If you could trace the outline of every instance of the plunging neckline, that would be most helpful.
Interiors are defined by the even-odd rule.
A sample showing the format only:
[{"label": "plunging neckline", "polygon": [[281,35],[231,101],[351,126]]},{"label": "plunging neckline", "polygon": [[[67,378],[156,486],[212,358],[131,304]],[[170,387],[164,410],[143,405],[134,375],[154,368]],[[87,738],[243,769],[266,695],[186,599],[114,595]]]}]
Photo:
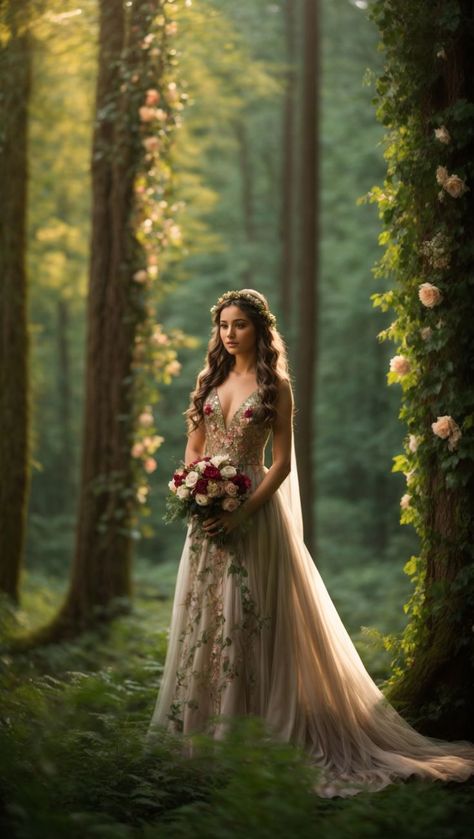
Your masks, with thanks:
[{"label": "plunging neckline", "polygon": [[245,399],[238,407],[232,416],[228,425],[226,423],[223,410],[218,391],[216,386],[214,386],[214,391],[216,395],[217,400],[224,429],[227,435],[229,431],[235,418],[240,411],[249,399],[260,389],[258,385]]}]

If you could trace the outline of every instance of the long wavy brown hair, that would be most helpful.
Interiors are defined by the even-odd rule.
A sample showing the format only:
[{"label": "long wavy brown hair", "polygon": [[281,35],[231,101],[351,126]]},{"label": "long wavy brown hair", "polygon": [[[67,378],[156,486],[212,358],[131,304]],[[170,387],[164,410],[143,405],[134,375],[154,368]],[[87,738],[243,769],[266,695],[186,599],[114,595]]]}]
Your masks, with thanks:
[{"label": "long wavy brown hair", "polygon": [[[255,326],[256,334],[256,378],[262,404],[255,410],[255,419],[272,424],[275,418],[278,395],[278,384],[281,379],[290,380],[286,347],[283,339],[276,327],[270,326],[257,308],[245,299],[236,297],[225,300],[214,313],[214,324],[208,346],[203,370],[198,374],[196,387],[190,396],[190,406],[185,413],[187,419],[188,433],[198,427],[203,420],[203,406],[210,391],[225,381],[235,363],[235,358],[227,352],[220,337],[219,323],[222,310],[231,305],[236,305],[244,312]],[[264,295],[253,289],[241,289],[240,291],[254,296],[269,310],[268,302]]]}]

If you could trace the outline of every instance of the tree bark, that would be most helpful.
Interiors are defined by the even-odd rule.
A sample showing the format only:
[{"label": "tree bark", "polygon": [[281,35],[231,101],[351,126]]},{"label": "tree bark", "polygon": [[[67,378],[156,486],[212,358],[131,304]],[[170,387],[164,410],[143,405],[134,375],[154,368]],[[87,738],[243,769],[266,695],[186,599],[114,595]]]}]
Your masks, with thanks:
[{"label": "tree bark", "polygon": [[[55,621],[39,634],[38,641],[47,641],[74,635],[90,625],[128,610],[131,593],[131,558],[132,554],[130,489],[133,485],[130,449],[133,430],[133,386],[132,363],[136,330],[139,318],[134,301],[133,273],[136,268],[139,249],[131,219],[134,206],[134,178],[142,153],[137,123],[138,104],[137,91],[124,81],[123,62],[127,61],[127,80],[139,69],[141,40],[146,33],[145,22],[150,13],[150,1],[138,0],[131,7],[129,20],[123,0],[100,0],[99,65],[96,100],[96,117],[92,154],[92,230],[87,322],[86,377],[82,457],[76,544],[69,590],[64,604]],[[152,4],[156,14],[160,5],[158,1]]]},{"label": "tree bark", "polygon": [[71,417],[71,371],[69,345],[69,308],[67,300],[61,297],[57,300],[57,331],[58,353],[58,399],[59,409],[58,423],[61,433],[60,460],[62,490],[59,501],[64,512],[69,508],[68,500],[74,491],[74,468]]},{"label": "tree bark", "polygon": [[295,181],[294,140],[296,99],[295,82],[295,15],[294,0],[286,0],[285,7],[287,54],[287,68],[285,93],[282,116],[282,190],[280,232],[281,250],[280,283],[280,306],[285,329],[288,333],[291,325],[294,276],[294,231]]},{"label": "tree bark", "polygon": [[[472,631],[474,624],[474,480],[472,455],[468,455],[456,465],[455,482],[451,487],[438,456],[432,456],[428,464],[423,515],[424,551],[426,567],[423,583],[422,623],[415,614],[409,629],[417,628],[416,645],[412,663],[388,692],[388,697],[417,722],[419,729],[435,736],[474,740],[474,718],[472,712],[474,697],[474,667]],[[436,114],[462,101],[471,109],[474,102],[474,59],[471,40],[474,11],[472,0],[461,0],[459,26],[441,62],[442,71],[420,104],[420,113],[428,134],[432,132]],[[472,394],[474,345],[472,322],[474,296],[472,283],[461,298],[453,298],[447,317],[455,317],[461,307],[463,317],[456,319],[456,331],[433,363],[446,370],[444,388],[454,385],[457,395]],[[441,219],[453,241],[462,242],[463,232],[472,230],[474,219],[474,195],[471,188],[460,205],[462,216],[448,217],[441,206],[433,208],[433,229]],[[461,263],[454,252],[450,268],[450,284],[455,287],[474,271],[474,260],[471,249]],[[459,143],[450,154],[451,171],[469,171],[472,161],[472,143]],[[425,435],[432,435],[433,409],[429,398],[424,407]]]},{"label": "tree bark", "polygon": [[245,287],[251,287],[253,284],[253,268],[252,264],[253,254],[253,247],[255,240],[255,229],[252,173],[249,144],[245,124],[241,121],[235,122],[235,131],[238,145],[239,159],[239,165],[241,176],[241,199],[243,227],[246,245],[246,260],[247,264],[243,271],[243,276],[242,280]]},{"label": "tree bark", "polygon": [[24,550],[26,517],[29,488],[29,377],[28,373],[29,345],[27,314],[27,282],[25,262],[28,171],[28,109],[31,81],[31,46],[28,28],[29,2],[7,2],[2,15],[7,39],[2,46],[1,64],[2,88],[0,96],[0,190],[2,205],[0,220],[0,419],[2,432],[0,436],[0,589],[17,603],[19,599],[19,584]]},{"label": "tree bark", "polygon": [[319,53],[320,48],[319,29],[319,0],[303,0],[303,47],[300,192],[301,212],[301,260],[298,308],[297,377],[297,455],[300,463],[306,463],[300,477],[305,536],[306,543],[311,552],[315,550],[314,516],[313,512],[315,499],[313,469],[313,455],[315,431],[314,414],[315,390],[315,373],[317,366],[319,219]]}]

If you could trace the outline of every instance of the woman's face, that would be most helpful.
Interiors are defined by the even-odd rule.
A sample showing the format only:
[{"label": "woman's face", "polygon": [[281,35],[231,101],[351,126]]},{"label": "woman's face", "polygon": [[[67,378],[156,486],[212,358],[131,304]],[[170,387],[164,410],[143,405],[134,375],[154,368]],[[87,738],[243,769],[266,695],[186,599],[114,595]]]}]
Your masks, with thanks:
[{"label": "woman's face", "polygon": [[221,310],[219,322],[219,327],[220,337],[228,353],[232,355],[243,354],[251,352],[255,350],[256,340],[256,329],[253,323],[245,312],[236,305],[229,305]]}]

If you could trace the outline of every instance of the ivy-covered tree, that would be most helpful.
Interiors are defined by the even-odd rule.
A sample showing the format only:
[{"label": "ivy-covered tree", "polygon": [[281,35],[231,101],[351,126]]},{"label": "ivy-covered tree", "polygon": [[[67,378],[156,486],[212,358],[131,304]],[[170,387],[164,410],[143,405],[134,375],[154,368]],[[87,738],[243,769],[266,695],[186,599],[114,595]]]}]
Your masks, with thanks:
[{"label": "ivy-covered tree", "polygon": [[[137,532],[137,507],[146,500],[147,486],[140,484],[138,469],[150,473],[157,467],[153,454],[163,439],[153,433],[152,405],[142,405],[139,373],[149,362],[156,368],[175,361],[167,336],[150,324],[149,285],[158,272],[156,241],[164,245],[177,234],[165,210],[167,167],[164,162],[180,96],[167,74],[175,52],[167,44],[176,24],[169,16],[170,3],[160,0],[135,0],[131,5],[120,0],[104,0],[99,5],[99,61],[92,157],[92,225],[87,324],[86,371],[82,463],[76,545],[69,590],[61,611],[52,624],[39,632],[38,641],[54,640],[76,633],[87,626],[127,608],[131,592],[131,560],[133,540]],[[149,357],[147,342],[160,348],[159,353]]]},{"label": "ivy-covered tree", "polygon": [[29,486],[29,336],[27,319],[26,234],[28,171],[28,108],[31,83],[31,37],[29,25],[32,4],[26,0],[19,2],[7,1],[1,12],[0,72],[1,76],[0,101],[0,190],[2,205],[0,217],[0,469],[0,590],[17,602],[19,597],[19,585],[25,538],[25,525]]},{"label": "ivy-covered tree", "polygon": [[474,697],[474,386],[474,248],[472,237],[474,218],[474,60],[472,46],[474,31],[473,4],[464,0],[444,0],[440,3],[405,0],[376,0],[371,13],[380,30],[386,66],[377,83],[379,120],[387,127],[387,175],[384,185],[373,189],[371,197],[377,202],[386,227],[380,238],[386,249],[377,271],[394,279],[394,289],[375,297],[376,306],[395,311],[395,320],[381,336],[396,341],[397,351],[390,364],[389,383],[401,383],[403,396],[400,417],[408,426],[404,453],[395,459],[395,470],[405,472],[408,488],[401,501],[403,523],[414,525],[421,540],[421,554],[410,559],[405,570],[414,578],[415,590],[408,606],[410,620],[399,649],[388,694],[427,731],[444,736],[474,738],[472,704]]}]

